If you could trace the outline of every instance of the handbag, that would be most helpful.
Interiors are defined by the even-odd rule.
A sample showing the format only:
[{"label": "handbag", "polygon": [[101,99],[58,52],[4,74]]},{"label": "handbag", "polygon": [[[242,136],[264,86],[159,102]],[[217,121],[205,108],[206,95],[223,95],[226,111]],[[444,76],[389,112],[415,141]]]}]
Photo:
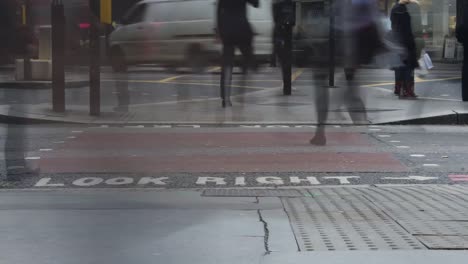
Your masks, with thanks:
[{"label": "handbag", "polygon": [[424,51],[423,52],[422,50],[420,59],[418,60],[419,66],[417,73],[418,76],[422,77],[426,76],[429,72],[430,69],[434,68],[432,61],[429,55]]}]

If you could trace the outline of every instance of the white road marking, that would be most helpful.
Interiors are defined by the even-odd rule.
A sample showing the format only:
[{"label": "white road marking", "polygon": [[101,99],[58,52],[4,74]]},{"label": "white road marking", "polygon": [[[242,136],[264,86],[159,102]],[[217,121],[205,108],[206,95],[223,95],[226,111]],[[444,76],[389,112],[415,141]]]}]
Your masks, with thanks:
[{"label": "white road marking", "polygon": [[129,125],[124,127],[127,128],[144,128],[144,125],[135,125],[137,126],[133,125],[135,126]]},{"label": "white road marking", "polygon": [[25,160],[38,160],[41,158],[39,157],[25,157]]},{"label": "white road marking", "polygon": [[66,142],[64,141],[57,141],[52,143],[56,144],[62,144]]},{"label": "white road marking", "polygon": [[282,178],[280,177],[259,177],[255,180],[259,183],[262,184],[281,185],[284,185],[284,182]]},{"label": "white road marking", "polygon": [[414,157],[424,157],[427,155],[421,154],[412,154],[409,156]]},{"label": "white road marking", "polygon": [[38,187],[62,187],[65,185],[62,183],[50,183],[52,179],[53,178],[42,178],[33,186]]},{"label": "white road marking", "polygon": [[108,128],[110,126],[108,125],[102,125],[99,127],[104,128]]},{"label": "white road marking", "polygon": [[423,181],[439,179],[438,177],[434,177],[418,176],[410,176],[406,177],[384,177],[381,179],[392,180],[410,180]]},{"label": "white road marking", "polygon": [[294,184],[301,184],[303,182],[307,182],[312,185],[319,185],[321,184],[316,177],[307,177],[304,179],[299,178],[301,177],[290,177],[290,182]]},{"label": "white road marking", "polygon": [[172,126],[170,125],[154,125],[154,128],[172,128]]},{"label": "white road marking", "polygon": [[369,131],[380,131],[383,129],[376,128],[373,128],[369,129]]},{"label": "white road marking", "polygon": [[245,178],[246,177],[236,177],[235,180],[235,185],[238,186],[244,186],[246,185]]},{"label": "white road marking", "polygon": [[168,177],[161,177],[157,178],[149,177],[144,177],[139,180],[138,185],[146,185],[152,183],[150,184],[159,185],[165,185],[167,184],[163,181],[169,179]]},{"label": "white road marking", "polygon": [[72,131],[72,133],[83,133],[83,131],[75,130],[76,131]]},{"label": "white road marking", "polygon": [[383,138],[389,138],[392,136],[390,135],[378,135],[378,137]]},{"label": "white road marking", "polygon": [[441,165],[435,164],[423,164],[424,167],[438,167]]},{"label": "white road marking", "polygon": [[77,137],[73,136],[70,136],[66,138],[70,139],[75,139]]},{"label": "white road marking", "polygon": [[106,184],[111,185],[126,185],[130,184],[134,182],[134,179],[129,177],[120,177],[116,178],[112,178],[105,181]]},{"label": "white road marking", "polygon": [[341,126],[339,125],[335,125],[334,128],[341,128]]},{"label": "white road marking", "polygon": [[199,177],[197,180],[196,184],[199,185],[206,185],[208,183],[215,183],[217,185],[226,185],[226,182],[224,178],[218,177]]},{"label": "white road marking", "polygon": [[348,180],[351,179],[360,179],[360,177],[358,176],[330,176],[328,177],[322,177],[325,179],[336,179],[338,180],[340,184],[350,184],[352,183]]},{"label": "white road marking", "polygon": [[45,152],[51,151],[54,149],[41,149],[38,151]]},{"label": "white road marking", "polygon": [[395,140],[393,140],[389,142],[393,143],[401,143],[401,141]]},{"label": "white road marking", "polygon": [[73,182],[72,184],[78,186],[83,187],[87,187],[97,185],[103,182],[104,180],[103,178],[93,177],[87,177],[85,178],[81,178],[74,181]]},{"label": "white road marking", "polygon": [[449,97],[451,95],[447,94],[443,94],[439,96],[445,97]]},{"label": "white road marking", "polygon": [[411,147],[407,146],[397,146],[397,148],[404,149],[408,149]]}]

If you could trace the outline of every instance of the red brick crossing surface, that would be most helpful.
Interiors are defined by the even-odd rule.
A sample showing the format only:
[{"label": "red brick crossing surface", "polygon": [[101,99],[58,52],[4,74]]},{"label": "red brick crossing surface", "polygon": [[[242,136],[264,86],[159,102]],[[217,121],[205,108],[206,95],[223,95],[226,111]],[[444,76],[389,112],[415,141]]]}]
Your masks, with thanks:
[{"label": "red brick crossing surface", "polygon": [[[369,140],[366,135],[355,133],[333,133],[327,134],[328,143],[327,147],[317,147],[309,145],[308,141],[311,137],[312,133],[255,132],[231,133],[183,133],[169,131],[165,133],[83,133],[68,141],[61,148],[45,154],[41,158],[39,165],[42,173],[111,172],[157,173],[162,172],[172,173],[179,172],[405,172],[409,169],[390,153],[380,152]],[[341,147],[348,147],[347,151],[336,151]]]}]

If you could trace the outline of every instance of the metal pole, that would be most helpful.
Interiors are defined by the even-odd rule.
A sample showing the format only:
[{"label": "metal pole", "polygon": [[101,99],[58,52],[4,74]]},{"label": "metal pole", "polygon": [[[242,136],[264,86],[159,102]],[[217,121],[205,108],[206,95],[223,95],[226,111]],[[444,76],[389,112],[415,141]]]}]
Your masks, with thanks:
[{"label": "metal pole", "polygon": [[329,86],[334,88],[335,84],[335,62],[336,64],[335,57],[335,18],[334,1],[330,0],[330,11],[329,42]]},{"label": "metal pole", "polygon": [[[30,0],[25,0],[25,2],[23,6],[22,14],[23,18],[23,23],[25,27],[27,34],[32,34],[33,30],[31,11],[31,4]],[[30,52],[28,46],[29,43],[25,43],[26,45],[23,64],[24,68],[24,79],[27,80],[31,80],[32,78],[32,71],[31,60],[29,52]]]},{"label": "metal pole", "polygon": [[99,26],[99,19],[95,16],[91,16],[90,38],[90,42],[89,46],[90,52],[89,79],[90,77],[90,115],[95,116],[100,116],[100,49]]},{"label": "metal pole", "polygon": [[66,21],[64,11],[64,6],[62,0],[53,0],[51,6],[52,37],[52,92],[53,112],[65,112],[65,67],[64,63],[65,49],[65,23]]}]

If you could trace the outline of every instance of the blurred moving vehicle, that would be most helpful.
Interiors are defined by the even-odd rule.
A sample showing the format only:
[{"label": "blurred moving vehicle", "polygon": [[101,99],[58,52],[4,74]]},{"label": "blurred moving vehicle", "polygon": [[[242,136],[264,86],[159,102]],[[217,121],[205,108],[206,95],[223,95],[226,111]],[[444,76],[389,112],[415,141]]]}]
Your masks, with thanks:
[{"label": "blurred moving vehicle", "polygon": [[[109,39],[110,59],[114,71],[125,71],[128,65],[148,63],[160,63],[171,67],[187,66],[196,71],[200,71],[211,62],[219,60],[222,46],[216,35],[216,0],[145,0],[134,5],[122,19],[111,34]],[[272,51],[271,37],[272,27],[271,0],[263,0],[259,9],[249,8],[249,18],[255,33],[254,45],[255,55],[269,57]]]}]

